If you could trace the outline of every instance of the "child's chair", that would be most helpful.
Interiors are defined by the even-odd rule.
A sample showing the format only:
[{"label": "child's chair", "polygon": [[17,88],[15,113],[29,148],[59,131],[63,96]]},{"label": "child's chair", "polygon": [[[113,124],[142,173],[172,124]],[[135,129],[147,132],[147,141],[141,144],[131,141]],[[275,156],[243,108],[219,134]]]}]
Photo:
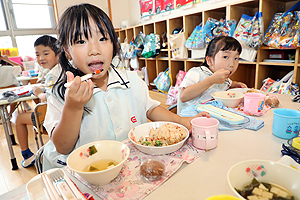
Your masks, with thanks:
[{"label": "child's chair", "polygon": [[42,163],[43,159],[44,146],[43,146],[39,149],[38,150],[36,154],[36,158],[35,165],[37,173],[39,174],[43,173],[43,165],[42,167],[43,161]]},{"label": "child's chair", "polygon": [[[41,103],[39,103],[35,106],[34,111],[35,118],[36,124],[36,126],[33,126],[34,136],[35,134],[35,139],[38,151],[44,144],[42,139],[42,135],[43,133],[47,134],[47,132],[43,126],[44,121],[46,113],[47,107],[47,103],[45,102]],[[39,143],[38,139],[39,141],[40,139],[40,145]]]}]

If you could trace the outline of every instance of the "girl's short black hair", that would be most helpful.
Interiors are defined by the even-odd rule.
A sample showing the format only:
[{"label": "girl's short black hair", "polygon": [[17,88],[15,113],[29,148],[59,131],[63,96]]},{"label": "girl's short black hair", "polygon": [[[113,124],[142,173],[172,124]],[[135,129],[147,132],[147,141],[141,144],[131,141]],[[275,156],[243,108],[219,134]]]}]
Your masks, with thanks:
[{"label": "girl's short black hair", "polygon": [[60,52],[60,48],[58,47],[58,43],[57,39],[51,36],[48,35],[44,35],[40,37],[34,42],[34,47],[39,46],[37,45],[42,45],[46,47],[50,47],[55,53],[55,55],[58,55]]},{"label": "girl's short black hair", "polygon": [[59,21],[58,28],[59,42],[62,47],[66,47],[73,44],[84,36],[87,40],[91,34],[91,28],[95,28],[90,26],[90,18],[94,21],[102,35],[104,36],[108,34],[113,45],[113,58],[118,52],[117,36],[111,21],[105,12],[99,8],[90,4],[86,3],[84,4],[80,4],[69,7],[62,15]]},{"label": "girl's short black hair", "polygon": [[241,54],[242,48],[240,43],[239,42],[239,41],[232,37],[228,36],[220,36],[215,38],[210,41],[207,47],[205,56],[205,60],[203,64],[204,66],[209,67],[208,62],[207,64],[206,57],[208,56],[213,58],[214,60],[215,55],[220,51],[232,50],[233,51],[238,51],[239,54]]},{"label": "girl's short black hair", "polygon": [[[91,30],[95,27],[91,27],[90,20],[94,22],[103,36],[109,35],[111,42],[113,46],[113,53],[112,60],[119,52],[119,48],[117,36],[111,21],[105,12],[99,8],[93,5],[86,3],[75,5],[66,9],[60,18],[57,29],[58,29],[58,39],[60,46],[66,48],[84,37],[88,39],[91,37]],[[61,65],[62,71],[60,76],[58,80],[54,85],[53,90],[55,89],[58,93],[59,97],[64,100],[64,96],[66,88],[63,86],[67,81],[66,71],[70,71],[76,76],[82,76],[85,74],[79,70],[74,68],[69,61],[63,48],[59,58],[59,62]]]}]

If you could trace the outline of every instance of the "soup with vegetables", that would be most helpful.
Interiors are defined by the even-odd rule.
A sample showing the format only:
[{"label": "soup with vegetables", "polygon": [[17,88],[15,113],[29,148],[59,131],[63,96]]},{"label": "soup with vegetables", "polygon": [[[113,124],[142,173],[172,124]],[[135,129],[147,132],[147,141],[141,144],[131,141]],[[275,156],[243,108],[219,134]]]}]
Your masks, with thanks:
[{"label": "soup with vegetables", "polygon": [[242,196],[246,199],[251,200],[296,200],[296,198],[287,190],[279,185],[262,182],[260,182],[254,178],[253,179],[250,184],[246,185],[243,189],[240,190],[235,188],[236,191]]},{"label": "soup with vegetables", "polygon": [[103,160],[99,160],[92,163],[87,166],[83,169],[83,172],[93,172],[105,170],[113,167],[117,165],[118,163],[116,161],[109,159],[101,159]]}]

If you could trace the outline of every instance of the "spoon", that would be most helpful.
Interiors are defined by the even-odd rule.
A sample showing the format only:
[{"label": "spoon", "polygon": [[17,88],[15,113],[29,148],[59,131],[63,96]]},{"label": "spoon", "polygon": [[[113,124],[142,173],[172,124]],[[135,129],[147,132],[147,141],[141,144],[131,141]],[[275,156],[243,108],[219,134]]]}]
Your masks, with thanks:
[{"label": "spoon", "polygon": [[[93,75],[97,75],[101,73],[103,70],[104,69],[100,69],[95,72],[88,74],[85,75],[81,77],[81,82],[84,81],[88,80],[88,79],[92,78]],[[70,85],[74,82],[72,81],[68,82],[63,85],[66,87],[70,87]]]}]

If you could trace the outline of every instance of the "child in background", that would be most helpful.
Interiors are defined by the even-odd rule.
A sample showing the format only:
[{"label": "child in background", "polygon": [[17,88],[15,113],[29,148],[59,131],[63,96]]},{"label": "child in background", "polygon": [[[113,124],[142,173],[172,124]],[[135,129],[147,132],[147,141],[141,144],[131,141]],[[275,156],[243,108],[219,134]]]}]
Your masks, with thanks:
[{"label": "child in background", "polygon": [[[115,140],[122,141],[126,139],[130,129],[136,126],[147,122],[147,117],[153,121],[169,121],[176,122],[185,126],[191,129],[190,120],[193,118],[184,118],[177,115],[160,106],[158,101],[153,100],[149,96],[149,92],[146,83],[133,71],[127,71],[115,68],[112,64],[112,58],[119,52],[117,38],[113,25],[107,15],[99,8],[89,4],[80,4],[69,7],[62,15],[59,22],[58,27],[59,42],[63,49],[59,59],[62,69],[61,77],[51,90],[52,94],[48,98],[48,106],[44,125],[50,136],[50,141],[45,144],[43,156],[43,171],[55,167],[62,167],[66,165],[66,161],[68,154],[78,147],[90,142],[100,140]],[[80,76],[92,73],[96,73],[87,81],[81,81]],[[198,115],[209,117],[209,113],[203,112]],[[66,88],[63,84],[73,82]]]},{"label": "child in background", "polygon": [[186,107],[203,103],[207,101],[212,99],[211,93],[218,91],[225,91],[231,88],[247,88],[247,85],[241,82],[232,81],[228,78],[237,70],[239,63],[239,55],[241,54],[242,48],[240,44],[237,40],[232,37],[226,36],[219,36],[210,41],[207,48],[205,57],[205,61],[202,66],[193,68],[188,71],[183,81],[180,86],[178,97],[177,110],[177,114],[180,114],[181,110]]},{"label": "child in background", "polygon": [[[61,69],[59,65],[58,66],[58,61],[60,50],[57,46],[57,39],[47,35],[45,35],[40,37],[35,41],[34,45],[36,54],[36,58],[39,65],[45,69],[49,69],[50,71],[45,78],[45,89],[47,90],[51,88],[54,83],[58,78],[59,74],[61,73]],[[35,156],[33,152],[29,149],[28,142],[28,134],[27,125],[36,125],[34,113],[32,112],[25,112],[27,113],[22,113],[17,116],[16,123],[16,133],[20,146],[22,155],[24,159],[20,164],[25,168],[33,165],[35,161]],[[47,100],[45,91],[41,88],[36,86],[33,89],[34,95],[38,97],[43,101]]]},{"label": "child in background", "polygon": [[7,55],[1,55],[1,50],[0,53],[0,64],[3,65],[19,66],[20,66],[22,70],[24,70],[23,66],[18,63],[13,61],[9,59]]}]

